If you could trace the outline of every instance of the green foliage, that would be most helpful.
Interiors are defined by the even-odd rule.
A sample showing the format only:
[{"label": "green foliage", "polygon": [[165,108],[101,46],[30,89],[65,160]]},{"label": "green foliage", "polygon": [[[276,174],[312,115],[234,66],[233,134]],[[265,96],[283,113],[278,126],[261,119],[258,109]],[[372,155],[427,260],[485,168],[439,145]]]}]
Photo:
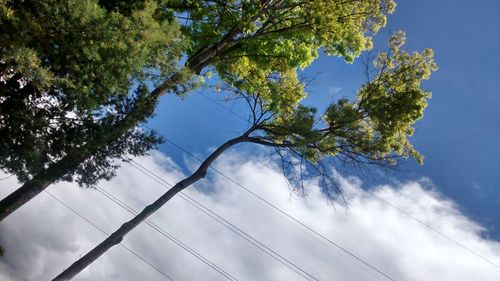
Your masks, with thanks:
[{"label": "green foliage", "polygon": [[[405,35],[399,32],[391,40],[389,50],[376,59],[377,76],[360,89],[356,101],[341,100],[331,105],[319,121],[316,109],[299,104],[306,95],[305,86],[299,79],[298,71],[310,65],[317,58],[320,48],[328,55],[340,56],[350,63],[364,51],[372,48],[372,37],[386,22],[386,15],[394,11],[395,3],[391,0],[334,1],[330,0],[306,1],[289,0],[279,1],[266,0],[224,1],[160,0],[109,1],[85,0],[58,1],[0,0],[0,80],[2,84],[0,129],[13,139],[13,143],[3,143],[6,153],[2,155],[3,163],[14,163],[10,170],[20,169],[24,178],[63,156],[68,149],[75,149],[94,139],[103,139],[95,155],[69,176],[74,179],[88,171],[92,171],[78,181],[85,185],[95,181],[91,174],[99,174],[102,179],[112,177],[113,165],[107,160],[120,157],[119,150],[144,153],[157,138],[138,133],[132,129],[151,114],[161,93],[172,92],[182,94],[203,83],[202,76],[195,76],[208,67],[228,86],[258,99],[263,111],[274,116],[265,126],[265,140],[283,147],[293,147],[313,163],[325,156],[347,155],[352,158],[363,157],[372,161],[387,160],[394,154],[421,159],[408,140],[412,133],[414,122],[420,118],[430,94],[420,89],[420,82],[436,69],[430,50],[411,54],[401,50]],[[127,122],[131,130],[127,135],[119,134],[112,128],[118,122]],[[151,93],[141,85],[134,94],[129,90],[145,81],[152,81],[158,88]],[[69,115],[78,115],[80,122],[59,122]],[[187,57],[186,67],[178,69],[180,55]],[[20,108],[20,112],[9,111],[10,103]],[[25,149],[29,146],[41,147],[32,153]],[[17,91],[23,94],[15,99],[12,94]],[[183,23],[181,28],[174,17]],[[27,124],[18,128],[14,124]]]},{"label": "green foliage", "polygon": [[[215,59],[211,62],[221,80],[246,92],[254,92],[264,86],[268,94],[262,94],[262,98],[277,99],[269,102],[271,107],[280,107],[282,111],[287,109],[280,105],[295,106],[306,95],[297,78],[297,70],[308,66],[318,57],[318,51],[321,47],[327,54],[344,57],[349,63],[363,51],[371,48],[372,44],[371,36],[386,24],[386,15],[394,10],[395,3],[391,0],[335,1],[328,0],[318,1],[299,1],[295,0],[275,1],[270,0],[224,1],[217,2],[207,1],[173,0],[165,2],[165,6],[175,9],[180,21],[184,21],[183,34],[190,39],[191,44],[186,53],[196,72],[207,61],[206,56],[213,53]],[[287,87],[284,95],[274,94],[273,85],[276,79],[285,81],[294,87]]]},{"label": "green foliage", "polygon": [[[371,47],[371,34],[375,33],[386,24],[386,14],[392,12],[396,6],[392,0],[338,1],[325,0],[315,1],[298,1],[294,0],[278,1],[258,1],[254,0],[240,1],[220,1],[223,3],[213,4],[208,1],[169,1],[169,6],[178,7],[180,11],[188,13],[190,24],[185,27],[185,32],[193,40],[190,56],[203,46],[210,46],[220,41],[228,34],[235,31],[234,27],[238,27],[236,41],[246,41],[241,47],[241,52],[251,56],[256,53],[287,57],[283,61],[293,67],[299,65],[304,68],[316,57],[318,47],[324,46],[330,54],[344,56],[349,60],[359,55],[361,51]],[[256,56],[256,60],[267,60],[267,57]]]},{"label": "green foliage", "polygon": [[[132,112],[144,111],[146,117],[151,115],[154,104],[145,102],[149,93],[145,87],[137,87],[141,80],[155,83],[176,71],[178,61],[183,47],[179,26],[162,16],[156,1],[114,1],[72,0],[68,1],[0,0],[0,136],[0,168],[10,173],[16,174],[21,182],[28,181],[32,176],[69,153],[79,149],[105,132],[113,132],[114,127]],[[129,131],[103,143],[92,158],[84,160],[76,171],[68,171],[67,179],[74,180],[82,185],[90,186],[100,179],[108,179],[113,175],[115,166],[113,160],[128,155],[143,155],[162,140],[154,134],[133,128]]]},{"label": "green foliage", "polygon": [[[155,131],[147,131],[139,129],[135,129],[130,131],[109,143],[99,148],[92,156],[81,163],[76,170],[68,172],[62,180],[77,182],[81,186],[92,187],[100,180],[111,180],[116,174],[116,170],[119,166],[117,162],[112,160],[120,159],[128,163],[130,157],[146,155],[159,144],[163,143],[164,139],[157,135]],[[112,126],[106,129],[113,130]]]},{"label": "green foliage", "polygon": [[275,118],[263,127],[266,133],[265,140],[274,143],[278,147],[286,147],[295,149],[300,152],[303,157],[312,163],[320,161],[324,156],[336,156],[341,155],[355,161],[367,161],[367,163],[380,163],[395,164],[394,156],[413,157],[419,162],[423,162],[423,157],[414,149],[409,140],[414,130],[413,126],[416,121],[421,118],[431,94],[421,88],[422,80],[428,79],[431,73],[437,69],[433,56],[432,50],[426,49],[422,52],[409,53],[401,49],[405,40],[405,34],[399,31],[391,39],[389,43],[389,51],[380,53],[375,62],[375,66],[378,70],[375,78],[361,87],[355,101],[351,102],[346,99],[341,99],[328,107],[321,120],[317,120],[315,108],[300,106],[295,107],[292,114],[275,113]]},{"label": "green foliage", "polygon": [[400,32],[391,38],[389,52],[380,54],[375,62],[375,66],[379,68],[378,78],[363,87],[358,94],[359,99],[358,103],[361,111],[368,117],[367,121],[377,134],[373,137],[371,146],[379,155],[386,155],[393,151],[405,157],[412,156],[420,162],[424,159],[413,147],[407,138],[414,133],[413,124],[423,116],[423,112],[427,105],[427,100],[431,97],[430,93],[421,89],[421,81],[430,78],[431,72],[438,69],[433,59],[433,53],[432,49],[425,49],[422,53],[415,52],[411,54],[401,49],[405,39],[404,33]]},{"label": "green foliage", "polygon": [[129,16],[133,13],[134,10],[141,10],[145,8],[146,2],[145,0],[99,0],[98,3],[101,7],[105,8],[108,12],[117,12],[124,15]]},{"label": "green foliage", "polygon": [[[152,68],[166,74],[172,72],[175,68],[182,46],[179,42],[179,30],[175,22],[157,21],[154,16],[157,12],[157,4],[152,1],[129,1],[127,16],[118,12],[123,10],[125,6],[124,1],[116,1],[116,9],[111,6],[112,1],[105,1],[111,10],[107,12],[96,0],[62,1],[49,0],[39,1],[15,1],[3,0],[0,4],[2,13],[0,19],[0,39],[1,45],[0,62],[5,66],[0,76],[7,77],[15,73],[20,73],[25,81],[34,84],[38,90],[45,90],[49,87],[59,89],[72,98],[77,110],[95,109],[111,99],[126,96],[135,79],[142,80],[153,76]],[[137,5],[140,10],[133,10]]]},{"label": "green foliage", "polygon": [[[24,182],[29,180],[32,176],[72,151],[80,151],[85,144],[106,132],[112,132],[115,125],[123,119],[139,102],[141,95],[141,89],[137,90],[133,98],[126,99],[121,102],[122,110],[111,116],[79,116],[75,114],[70,115],[61,104],[65,104],[63,95],[59,97],[62,101],[55,99],[47,99],[48,94],[34,91],[33,85],[29,84],[20,89],[16,74],[0,87],[0,97],[2,101],[0,105],[0,154],[0,168],[17,176],[19,181]],[[114,173],[115,163],[113,159],[127,159],[127,155],[134,156],[144,155],[163,140],[154,133],[135,129],[102,145],[90,159],[86,159],[75,171],[67,171],[66,180],[77,181],[80,185],[91,186],[101,179],[109,179]]]}]

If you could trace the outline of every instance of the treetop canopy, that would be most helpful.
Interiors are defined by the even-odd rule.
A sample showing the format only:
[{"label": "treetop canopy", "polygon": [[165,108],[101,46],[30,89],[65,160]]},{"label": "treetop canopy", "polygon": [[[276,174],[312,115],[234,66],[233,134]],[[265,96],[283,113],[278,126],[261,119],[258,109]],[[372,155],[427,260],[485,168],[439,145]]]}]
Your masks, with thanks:
[{"label": "treetop canopy", "polygon": [[[130,124],[129,133],[104,143],[97,154],[80,166],[79,171],[98,171],[99,176],[87,174],[80,182],[91,183],[100,177],[109,178],[112,174],[111,158],[121,158],[120,151],[139,154],[146,152],[159,138],[132,130],[136,126],[149,117],[162,93],[183,91],[191,78],[214,71],[223,83],[241,93],[257,94],[265,110],[274,116],[266,125],[262,139],[281,146],[293,146],[314,162],[324,155],[339,155],[362,156],[374,160],[385,160],[392,152],[421,159],[408,140],[413,132],[412,124],[421,117],[430,94],[422,90],[420,84],[436,68],[430,50],[411,54],[402,50],[404,35],[399,33],[391,39],[389,50],[379,55],[376,61],[378,74],[360,89],[356,101],[341,100],[329,106],[322,118],[318,118],[316,109],[299,105],[307,93],[297,73],[317,59],[319,50],[351,62],[364,51],[372,48],[372,38],[386,23],[386,17],[396,9],[393,0],[320,0],[310,1],[288,0],[203,1],[185,0],[67,0],[0,0],[0,111],[0,130],[6,137],[0,142],[0,146],[5,153],[1,155],[0,167],[14,171],[19,168],[24,179],[65,155],[66,151],[77,149],[96,139],[98,135],[113,136],[114,123],[125,120]],[[76,114],[80,121],[65,121],[70,114]]]}]

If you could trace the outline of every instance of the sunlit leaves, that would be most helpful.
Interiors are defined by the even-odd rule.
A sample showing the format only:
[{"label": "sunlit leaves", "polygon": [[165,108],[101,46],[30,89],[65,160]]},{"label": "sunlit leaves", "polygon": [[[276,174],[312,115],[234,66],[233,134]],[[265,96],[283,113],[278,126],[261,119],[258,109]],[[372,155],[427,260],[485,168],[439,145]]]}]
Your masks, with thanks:
[{"label": "sunlit leaves", "polygon": [[431,95],[426,91],[422,89],[421,82],[429,78],[431,73],[437,69],[433,56],[432,50],[426,49],[422,52],[409,53],[402,49],[405,39],[404,33],[398,32],[390,39],[388,51],[380,53],[374,63],[378,70],[372,80],[361,87],[356,100],[352,101],[341,99],[329,106],[321,120],[316,119],[314,108],[296,107],[293,113],[287,116],[279,115],[266,128],[267,138],[277,143],[285,144],[298,150],[311,162],[315,162],[325,156],[343,155],[351,158],[372,163],[383,162],[390,164],[395,164],[393,156],[413,157],[420,162],[424,161],[422,155],[415,150],[408,139],[414,132],[413,124],[423,116],[423,112]]},{"label": "sunlit leaves", "polygon": [[314,21],[312,27],[321,38],[321,44],[324,44],[326,52],[335,55],[344,56],[346,60],[350,62],[364,50],[371,49],[372,43],[370,35],[375,34],[380,28],[385,26],[386,22],[386,15],[393,12],[396,4],[390,0],[378,0],[374,1],[311,1],[305,12],[311,15]]},{"label": "sunlit leaves", "polygon": [[[341,56],[350,62],[363,51],[371,48],[371,37],[385,24],[387,15],[393,11],[395,5],[392,0],[335,1],[329,0],[307,1],[290,0],[203,1],[167,1],[166,6],[176,10],[179,21],[183,23],[183,33],[190,39],[191,45],[186,54],[193,60],[199,59],[205,48],[216,48],[214,66],[223,81],[235,87],[245,86],[241,90],[253,92],[255,88],[268,84],[265,80],[276,75],[284,76],[310,65],[318,56],[318,51],[322,48],[327,54]],[[298,103],[305,93],[293,95],[297,99],[289,103]],[[244,79],[246,83],[239,83]]]},{"label": "sunlit leaves", "polygon": [[397,33],[390,41],[390,52],[381,54],[374,63],[379,69],[376,79],[367,84],[360,90],[358,103],[360,108],[368,117],[368,121],[375,131],[379,132],[374,145],[381,153],[387,154],[394,150],[399,155],[415,157],[420,163],[423,159],[422,157],[409,142],[408,137],[412,135],[414,130],[412,126],[417,120],[421,118],[431,94],[421,88],[422,80],[428,79],[431,73],[437,69],[433,56],[432,50],[427,49],[420,53],[409,53],[401,49],[405,39],[404,33]]}]

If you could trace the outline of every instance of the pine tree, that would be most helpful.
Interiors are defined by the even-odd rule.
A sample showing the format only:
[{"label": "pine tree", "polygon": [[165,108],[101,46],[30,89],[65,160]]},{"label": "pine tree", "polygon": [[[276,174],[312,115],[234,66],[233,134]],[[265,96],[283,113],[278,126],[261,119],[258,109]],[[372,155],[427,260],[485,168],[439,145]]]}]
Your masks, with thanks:
[{"label": "pine tree", "polygon": [[[176,70],[182,47],[180,28],[169,15],[160,13],[159,3],[148,1],[108,1],[102,5],[96,1],[26,1],[0,1],[0,136],[0,169],[17,176],[19,181],[28,185],[41,183],[39,175],[50,176],[53,182],[61,180],[74,181],[83,186],[92,187],[99,179],[109,179],[114,175],[117,165],[115,159],[125,160],[132,155],[143,155],[163,140],[153,132],[146,132],[134,127],[104,141],[89,155],[81,158],[78,154],[98,136],[107,135],[133,110],[147,116],[151,115],[150,105],[145,106],[145,98],[149,93],[144,81],[152,83]],[[36,194],[27,192],[17,192],[2,201],[0,218],[4,217]],[[52,176],[47,171],[52,164],[65,171]],[[69,155],[76,155],[72,165],[58,163]]]}]

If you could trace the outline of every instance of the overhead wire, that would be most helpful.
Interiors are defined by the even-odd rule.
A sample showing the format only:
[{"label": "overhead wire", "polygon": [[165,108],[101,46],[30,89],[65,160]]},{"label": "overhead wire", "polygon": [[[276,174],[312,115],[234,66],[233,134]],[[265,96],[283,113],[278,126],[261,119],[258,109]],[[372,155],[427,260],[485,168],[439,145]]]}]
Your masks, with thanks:
[{"label": "overhead wire", "polygon": [[[411,219],[422,225],[432,231],[449,241],[460,247],[465,250],[493,266],[494,266],[500,269],[500,265],[495,263],[489,259],[477,252],[471,249],[460,242],[439,230],[426,223],[418,218],[412,215],[398,207],[386,200],[378,196],[371,191],[362,189],[365,192],[374,198],[380,201]],[[215,99],[209,97],[201,92],[202,96],[213,103],[222,108],[241,119],[244,120],[246,119],[244,117],[223,105]]]},{"label": "overhead wire", "polygon": [[241,115],[229,108],[221,104],[216,100],[212,98],[200,91],[198,91],[197,94],[199,94],[213,103],[218,106],[229,112],[240,119],[248,123],[249,123],[249,119]]},{"label": "overhead wire", "polygon": [[[236,281],[238,280],[228,273],[196,251],[155,224],[146,219],[145,222],[147,224],[162,235],[170,240],[210,267],[222,275],[227,279],[232,281]],[[96,188],[99,192],[110,200],[117,204],[135,216],[139,213],[129,207],[115,197],[101,189],[97,187]],[[65,204],[61,201],[46,191],[52,198],[58,201],[73,212],[89,223],[95,227],[100,231],[108,236],[108,234],[94,224],[89,220],[85,218],[69,206]],[[126,248],[123,244],[122,247]],[[147,262],[146,260],[143,261]]]},{"label": "overhead wire", "polygon": [[[255,193],[230,177],[226,175],[221,171],[211,166],[209,168],[228,180],[262,202],[270,207],[276,211],[280,214],[290,219],[333,246],[348,255],[381,275],[390,280],[395,281],[393,278],[386,273],[372,265],[360,257],[345,248],[339,244],[333,241],[304,223],[273,204],[261,196]],[[163,136],[167,142],[173,145],[191,157],[198,161],[203,162],[203,160],[196,156],[168,138]],[[144,124],[140,125],[147,129],[152,130],[151,128]]]},{"label": "overhead wire", "polygon": [[[233,179],[214,167],[209,167],[214,171],[234,184],[242,189],[251,195],[264,203],[281,214],[285,216],[314,234],[343,252],[348,255],[390,280],[395,281],[393,278],[381,270],[372,265],[360,257],[356,255],[339,244],[333,241],[304,223],[298,219],[289,214],[285,211],[273,204],[261,196],[257,194]],[[194,155],[184,150],[170,139],[166,139],[166,141],[180,148],[186,153],[197,160],[202,161],[201,159]]]},{"label": "overhead wire", "polygon": [[[106,236],[110,235],[100,227],[84,216],[77,211],[73,208],[46,190],[44,190],[45,193],[75,214],[86,222],[93,227]],[[171,277],[164,272],[131,249],[125,245],[121,243],[119,245],[136,257],[163,276],[169,280],[174,281]]]},{"label": "overhead wire", "polygon": [[437,229],[426,223],[420,219],[412,215],[382,198],[373,193],[374,192],[363,190],[375,198],[383,202],[389,206],[393,208],[407,217],[415,221],[429,229],[449,241],[460,247],[479,258],[488,263],[500,269],[500,265],[497,264],[491,261],[482,255],[476,252],[449,236],[445,234],[441,231]]},{"label": "overhead wire", "polygon": [[[236,281],[238,280],[228,273],[187,245],[164,230],[160,227],[146,219],[145,222],[147,224],[162,235],[170,240],[213,269],[222,275],[227,279],[232,281]],[[99,192],[110,200],[117,204],[133,215],[137,215],[137,212],[128,206],[124,204],[115,197],[96,186],[96,188]],[[71,207],[55,197],[47,191],[46,192],[53,198],[59,202],[90,224],[106,235],[109,236],[109,235],[96,225],[86,218],[84,217]],[[134,253],[124,245],[120,244],[120,245],[128,250],[133,254],[137,256],[156,270],[160,272],[161,270],[158,269],[141,257]],[[163,273],[163,271],[162,274],[167,275]]]},{"label": "overhead wire", "polygon": [[[178,194],[181,199],[193,206],[225,227],[254,246],[285,266],[287,267],[307,280],[313,279],[314,281],[319,279],[305,270],[263,243],[229,221],[207,207],[183,191]],[[147,176],[154,180],[161,185],[167,188],[172,187],[172,185],[159,176],[136,161],[131,158],[129,164],[134,167]]]},{"label": "overhead wire", "polygon": [[[235,281],[239,279],[237,279],[226,271],[205,257],[189,246],[173,236],[166,231],[155,223],[146,218],[145,223],[160,234],[173,242],[188,252],[196,258],[220,274],[225,278],[229,280]],[[137,215],[139,213],[116,197],[102,189],[103,188],[96,187],[96,190],[101,194],[125,210],[133,215]]]}]

